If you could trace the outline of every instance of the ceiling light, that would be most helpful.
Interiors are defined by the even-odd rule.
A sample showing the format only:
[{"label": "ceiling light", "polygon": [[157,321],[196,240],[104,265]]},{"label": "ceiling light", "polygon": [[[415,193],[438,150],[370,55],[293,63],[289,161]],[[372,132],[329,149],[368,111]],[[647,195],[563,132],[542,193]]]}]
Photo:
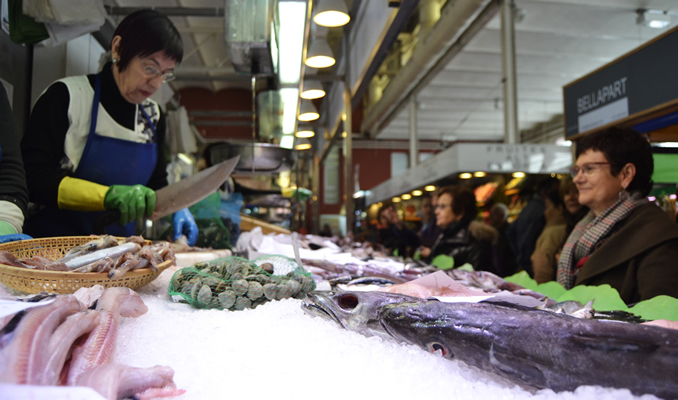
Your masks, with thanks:
[{"label": "ceiling light", "polygon": [[420,196],[424,193],[420,190],[414,190],[412,193],[413,196]]},{"label": "ceiling light", "polygon": [[323,38],[315,38],[310,45],[305,62],[307,66],[315,68],[324,68],[329,67],[335,64],[335,59],[332,51],[327,41]]},{"label": "ceiling light", "polygon": [[294,136],[292,135],[282,135],[280,143],[280,147],[283,148],[292,149],[294,144]]},{"label": "ceiling light", "polygon": [[473,176],[472,175],[471,173],[463,173],[459,175],[459,178],[462,179],[469,179]]},{"label": "ceiling light", "polygon": [[523,172],[515,172],[511,175],[515,178],[521,178],[525,176],[525,173]]},{"label": "ceiling light", "polygon": [[486,175],[486,173],[481,171],[478,171],[473,174],[474,177],[485,177]]},{"label": "ceiling light", "polygon": [[300,97],[304,99],[315,99],[319,98],[324,97],[326,93],[320,81],[312,80],[304,80],[303,87]]},{"label": "ceiling light", "polygon": [[671,22],[671,18],[665,11],[657,10],[653,10],[639,9],[636,11],[637,15],[636,23],[647,27],[660,29],[668,26]]},{"label": "ceiling light", "polygon": [[301,151],[310,149],[312,146],[311,141],[308,139],[302,138],[298,138],[296,139],[295,150]]},{"label": "ceiling light", "polygon": [[301,60],[303,55],[306,14],[306,2],[280,1],[278,4],[279,22],[279,53],[280,63],[278,71],[281,84],[298,85],[301,75]]},{"label": "ceiling light", "polygon": [[394,197],[390,200],[394,203],[402,202],[400,201],[402,200],[398,197]]},{"label": "ceiling light", "polygon": [[316,13],[313,19],[316,24],[327,27],[337,27],[345,25],[350,21],[350,17],[348,14],[347,8],[344,0],[319,0],[316,9]]},{"label": "ceiling light", "polygon": [[433,185],[427,185],[429,186],[425,186],[424,190],[427,191],[435,191],[436,189],[437,188]]},{"label": "ceiling light", "polygon": [[305,126],[300,126],[297,131],[296,133],[296,137],[301,138],[309,138],[314,137],[315,133],[311,127]]},{"label": "ceiling light", "polygon": [[314,104],[310,100],[302,99],[300,107],[300,112],[298,118],[299,121],[305,121],[303,122],[311,121],[315,120],[319,118],[319,114]]},{"label": "ceiling light", "polygon": [[400,197],[404,200],[408,200],[412,198],[413,197],[409,194],[404,194]]}]

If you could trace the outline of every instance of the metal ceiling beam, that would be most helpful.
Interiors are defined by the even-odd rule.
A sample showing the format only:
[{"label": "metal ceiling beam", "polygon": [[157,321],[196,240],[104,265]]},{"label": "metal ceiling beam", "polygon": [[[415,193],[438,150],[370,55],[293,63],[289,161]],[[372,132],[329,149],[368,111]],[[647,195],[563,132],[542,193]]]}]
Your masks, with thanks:
[{"label": "metal ceiling beam", "polygon": [[409,61],[389,84],[379,102],[366,115],[363,124],[363,129],[370,138],[375,138],[381,129],[390,123],[408,103],[406,99],[422,90],[433,79],[496,14],[500,8],[500,0],[460,0],[447,2],[441,12],[441,18],[425,38],[421,38],[420,42]]}]

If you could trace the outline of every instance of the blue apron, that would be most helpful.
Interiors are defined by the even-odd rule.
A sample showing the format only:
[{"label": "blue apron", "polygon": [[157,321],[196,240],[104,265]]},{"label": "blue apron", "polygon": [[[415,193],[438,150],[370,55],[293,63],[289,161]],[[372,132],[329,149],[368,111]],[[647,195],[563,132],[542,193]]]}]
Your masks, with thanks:
[{"label": "blue apron", "polygon": [[[153,173],[157,162],[157,135],[153,124],[144,107],[140,106],[141,111],[150,124],[154,139],[152,143],[140,143],[98,135],[95,131],[97,122],[100,97],[100,76],[96,76],[95,91],[92,107],[90,132],[78,166],[72,177],[89,181],[107,186],[116,185],[133,185],[137,184],[146,185]],[[106,211],[86,212],[48,208],[29,218],[25,231],[33,237],[76,236],[93,234],[92,222]],[[124,226],[117,224],[111,226],[106,229],[107,234],[119,236],[130,236],[134,234],[135,221]]]}]

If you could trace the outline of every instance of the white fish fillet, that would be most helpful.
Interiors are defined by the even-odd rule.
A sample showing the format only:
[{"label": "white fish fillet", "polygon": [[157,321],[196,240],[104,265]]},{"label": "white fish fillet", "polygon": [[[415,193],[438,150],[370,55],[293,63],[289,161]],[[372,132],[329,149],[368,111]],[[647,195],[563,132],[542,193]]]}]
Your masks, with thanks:
[{"label": "white fish fillet", "polygon": [[142,393],[151,389],[164,389],[159,391],[150,391],[155,397],[164,396],[175,396],[183,394],[185,390],[177,389],[173,381],[174,370],[166,366],[156,366],[149,368],[140,368],[112,363],[107,363],[93,368],[85,372],[77,381],[77,385],[91,387],[107,399],[112,400],[131,397],[138,393]]},{"label": "white fish fillet", "polygon": [[49,339],[60,324],[70,315],[82,310],[84,306],[72,295],[58,296],[54,302],[44,306],[34,308],[25,315],[15,329],[13,338],[6,347],[0,350],[0,382],[22,384],[37,384],[40,376],[48,357]]},{"label": "white fish fillet", "polygon": [[70,368],[68,373],[67,384],[73,386],[84,372],[99,365],[110,363],[116,341],[119,316],[130,317],[137,317],[143,314],[148,310],[140,296],[129,288],[116,287],[105,290],[97,304],[97,310],[101,312],[100,324],[91,332],[87,340],[82,346],[74,348]]},{"label": "white fish fillet", "polygon": [[70,316],[57,328],[49,340],[49,344],[47,350],[47,359],[42,372],[42,376],[36,383],[46,385],[57,385],[63,367],[72,345],[79,337],[91,331],[97,326],[100,316],[100,312],[93,310],[86,310]]}]

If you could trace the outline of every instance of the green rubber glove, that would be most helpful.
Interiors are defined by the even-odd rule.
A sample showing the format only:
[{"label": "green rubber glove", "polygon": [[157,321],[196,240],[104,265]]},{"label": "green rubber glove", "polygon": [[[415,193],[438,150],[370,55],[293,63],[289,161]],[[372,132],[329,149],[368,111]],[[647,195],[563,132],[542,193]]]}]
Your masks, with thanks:
[{"label": "green rubber glove", "polygon": [[151,216],[155,210],[156,202],[156,195],[154,191],[142,185],[127,186],[123,185],[113,185],[109,187],[104,200],[104,207],[108,210],[117,209],[121,212],[120,224],[124,225],[131,221],[134,221],[142,218],[146,215]]},{"label": "green rubber glove", "polygon": [[17,232],[16,230],[11,224],[4,221],[0,221],[0,235],[5,235],[16,234]]}]

